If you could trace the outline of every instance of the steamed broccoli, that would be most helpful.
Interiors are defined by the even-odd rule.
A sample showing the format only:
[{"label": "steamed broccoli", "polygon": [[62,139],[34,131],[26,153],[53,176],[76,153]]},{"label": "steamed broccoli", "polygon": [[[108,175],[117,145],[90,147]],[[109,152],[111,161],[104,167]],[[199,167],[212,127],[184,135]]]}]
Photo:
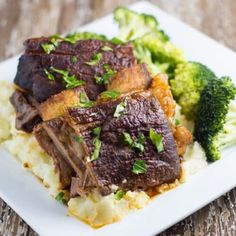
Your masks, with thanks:
[{"label": "steamed broccoli", "polygon": [[[115,9],[114,14],[114,18],[117,23],[118,21],[120,31],[118,37],[119,38],[124,41],[129,41],[142,36],[147,33],[150,32],[157,30],[158,23],[155,17],[151,15],[143,14],[139,14],[127,8],[123,7],[119,7]],[[161,37],[164,41],[168,40],[168,36],[162,31],[159,31],[159,37]]]},{"label": "steamed broccoli", "polygon": [[135,47],[134,54],[135,58],[137,58],[140,64],[141,63],[146,63],[148,66],[150,71],[153,76],[157,74],[158,73],[162,72],[166,72],[169,66],[169,64],[167,63],[162,63],[155,62],[152,60],[152,56],[150,51],[146,48],[140,45],[141,44],[136,44]]},{"label": "steamed broccoli", "polygon": [[171,89],[175,99],[181,107],[181,111],[189,120],[193,120],[196,115],[196,112],[201,94],[206,85],[213,79],[217,76],[209,69],[205,66],[199,63],[195,62],[189,62],[185,63],[178,64],[174,72],[174,79],[170,80]]},{"label": "steamed broccoli", "polygon": [[125,8],[118,7],[114,12],[114,18],[116,22],[118,22],[120,31],[118,37],[124,41],[128,41],[133,40],[134,45],[135,55],[139,62],[143,62],[148,65],[152,73],[163,72],[172,73],[177,64],[180,62],[186,61],[181,51],[174,46],[169,40],[169,38],[164,32],[164,31],[159,29],[157,20],[153,16],[144,14],[140,14]]},{"label": "steamed broccoli", "polygon": [[201,144],[205,151],[208,161],[214,161],[220,159],[220,150],[225,147],[236,143],[236,99],[235,97],[236,93],[236,89],[234,85],[229,77],[223,77],[221,78],[217,78],[211,81],[205,88],[202,92],[195,118],[195,122],[194,135],[197,141]]},{"label": "steamed broccoli", "polygon": [[168,70],[165,72],[172,72],[175,67],[179,63],[185,62],[185,58],[181,50],[180,50],[176,47],[169,41],[163,41],[156,32],[152,32],[145,35],[141,37],[136,39],[134,42],[135,49],[140,45],[150,51],[152,58],[153,62],[162,64],[163,63],[168,64]]}]

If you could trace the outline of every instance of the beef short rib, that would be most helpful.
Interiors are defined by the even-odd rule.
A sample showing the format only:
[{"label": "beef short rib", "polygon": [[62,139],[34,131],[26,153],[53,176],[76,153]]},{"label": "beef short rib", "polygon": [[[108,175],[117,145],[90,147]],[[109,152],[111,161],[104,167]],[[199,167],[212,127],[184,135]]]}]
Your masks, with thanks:
[{"label": "beef short rib", "polygon": [[[50,42],[50,38],[43,38],[28,39],[25,43],[26,48],[24,53],[20,58],[16,76],[14,80],[15,84],[21,88],[33,94],[33,95],[38,102],[43,102],[49,97],[66,89],[65,80],[64,82],[61,75],[53,72],[55,79],[53,80],[49,80],[44,70],[50,71],[51,66],[57,69],[68,71],[69,75],[74,75],[79,80],[83,80],[85,83],[85,90],[90,100],[96,100],[98,94],[105,90],[104,84],[97,84],[95,78],[103,75],[106,71],[103,65],[108,65],[111,70],[115,72],[120,71],[121,69],[129,67],[135,63],[132,46],[131,44],[121,45],[115,45],[105,41],[92,39],[88,40],[80,40],[73,44],[66,42],[60,42],[56,48],[48,54],[43,51],[42,44]],[[93,65],[88,65],[87,62],[90,62],[96,54],[101,54],[101,58]],[[107,51],[103,50],[105,45],[111,49]]]}]

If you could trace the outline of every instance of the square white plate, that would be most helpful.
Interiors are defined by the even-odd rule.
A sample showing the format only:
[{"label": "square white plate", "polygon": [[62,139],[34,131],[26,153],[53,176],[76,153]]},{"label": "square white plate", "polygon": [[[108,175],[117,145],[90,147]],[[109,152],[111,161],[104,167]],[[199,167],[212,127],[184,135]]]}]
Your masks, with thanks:
[{"label": "square white plate", "polygon": [[[94,230],[82,222],[66,215],[66,208],[59,204],[54,199],[50,197],[47,191],[36,179],[32,174],[24,170],[13,157],[0,148],[0,197],[8,203],[33,229],[41,235],[55,236],[92,235],[96,236],[100,235],[104,236],[109,235],[129,235],[133,236],[157,234],[184,218],[236,186],[236,173],[235,169],[236,163],[236,146],[225,151],[222,155],[222,159],[210,165],[204,170],[189,178],[187,182],[178,187],[155,198],[148,206],[141,210],[129,215],[119,222]],[[188,59],[199,61],[207,65],[215,71],[217,75],[229,75],[236,80],[236,54],[232,51],[220,45],[211,39],[163,12],[153,5],[146,2],[140,2],[131,6],[132,10],[152,14],[157,17],[161,27],[170,35],[172,41],[179,47],[183,49]],[[111,14],[103,18],[85,26],[78,30],[92,31],[105,34],[109,36],[114,36],[118,28],[114,25]],[[12,81],[15,75],[18,61],[18,56],[0,64],[0,70],[1,80],[7,80]]]}]

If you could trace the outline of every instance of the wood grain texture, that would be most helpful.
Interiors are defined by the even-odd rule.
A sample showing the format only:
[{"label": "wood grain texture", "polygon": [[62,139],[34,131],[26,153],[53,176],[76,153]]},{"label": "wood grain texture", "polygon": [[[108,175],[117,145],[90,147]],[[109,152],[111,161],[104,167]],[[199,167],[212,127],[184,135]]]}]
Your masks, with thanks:
[{"label": "wood grain texture", "polygon": [[[110,12],[118,5],[127,5],[135,1],[132,0],[120,0],[116,1],[106,0],[25,0],[0,0],[0,60],[10,57],[22,51],[22,43],[26,38],[34,36],[49,35],[57,32],[62,33],[67,32],[79,26],[89,22]],[[177,17],[213,38],[231,48],[236,50],[236,0],[158,0],[159,1],[152,0],[152,2],[164,10]],[[159,235],[163,236],[182,235],[186,236],[225,235],[236,235],[236,188],[210,204]],[[37,235],[4,201],[0,200],[0,236],[29,236]]]}]

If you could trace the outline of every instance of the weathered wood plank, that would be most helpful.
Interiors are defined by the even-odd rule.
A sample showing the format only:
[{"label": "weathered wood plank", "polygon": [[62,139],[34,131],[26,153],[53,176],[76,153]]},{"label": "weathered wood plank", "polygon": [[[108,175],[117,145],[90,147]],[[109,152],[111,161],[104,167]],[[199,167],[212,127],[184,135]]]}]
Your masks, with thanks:
[{"label": "weathered wood plank", "polygon": [[[22,49],[22,43],[27,37],[46,35],[52,34],[57,32],[62,33],[68,32],[79,26],[89,22],[110,12],[117,6],[131,3],[135,0],[120,0],[116,1],[104,0],[48,0],[43,1],[35,0],[23,0],[19,1],[11,0],[0,0],[0,30],[1,34],[0,41],[0,61],[20,52]],[[214,0],[216,1],[208,0],[152,0],[151,2],[155,3],[161,8],[228,46],[236,51],[236,0]],[[236,235],[236,190],[234,189],[228,193],[174,226],[162,233],[161,236],[180,235],[205,235]],[[0,200],[0,235],[9,236],[35,236],[37,235],[4,201]]]}]

